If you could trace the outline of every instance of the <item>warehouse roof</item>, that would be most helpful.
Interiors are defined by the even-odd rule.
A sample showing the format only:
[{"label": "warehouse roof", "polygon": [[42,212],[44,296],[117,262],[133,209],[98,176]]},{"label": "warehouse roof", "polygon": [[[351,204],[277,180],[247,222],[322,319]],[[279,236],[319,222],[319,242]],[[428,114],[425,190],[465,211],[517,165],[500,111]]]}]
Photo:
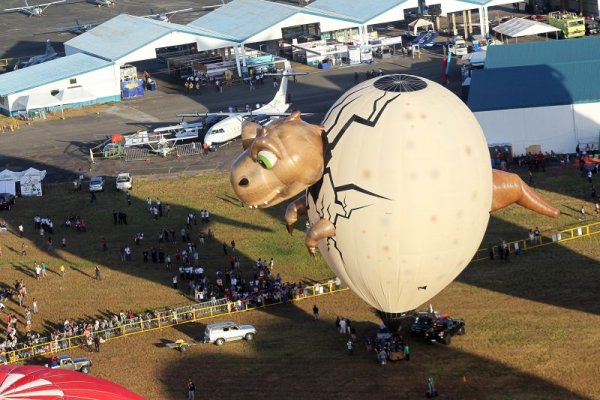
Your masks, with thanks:
[{"label": "warehouse roof", "polygon": [[112,62],[84,54],[78,53],[65,57],[59,58],[39,64],[0,75],[0,96],[21,92],[30,89],[93,71],[114,64]]},{"label": "warehouse roof", "polygon": [[[368,0],[355,0],[351,1],[343,0],[317,0],[303,9],[326,14],[335,15],[341,18],[364,23],[406,2],[408,0],[380,0],[376,1]],[[397,19],[404,19],[403,14]]]},{"label": "warehouse roof", "polygon": [[574,40],[550,40],[542,42],[521,43],[502,46],[489,46],[485,69],[546,64],[554,64],[575,61],[600,61],[600,38],[596,37],[587,37]]},{"label": "warehouse roof", "polygon": [[566,105],[584,103],[600,102],[600,60],[596,61],[584,61],[556,64],[528,65],[513,67],[488,69],[487,60],[485,69],[473,73],[469,94],[468,105],[473,112],[536,107]]},{"label": "warehouse roof", "polygon": [[188,26],[205,29],[233,36],[239,41],[243,41],[298,13],[302,11],[302,8],[289,5],[260,0],[235,0],[191,22]]},{"label": "warehouse roof", "polygon": [[170,33],[178,32],[218,39],[234,41],[236,40],[226,33],[212,31],[208,29],[171,23],[147,18],[121,14],[98,26],[66,42],[65,46],[71,46],[89,54],[93,54],[109,60],[117,60],[136,50],[137,50]]}]

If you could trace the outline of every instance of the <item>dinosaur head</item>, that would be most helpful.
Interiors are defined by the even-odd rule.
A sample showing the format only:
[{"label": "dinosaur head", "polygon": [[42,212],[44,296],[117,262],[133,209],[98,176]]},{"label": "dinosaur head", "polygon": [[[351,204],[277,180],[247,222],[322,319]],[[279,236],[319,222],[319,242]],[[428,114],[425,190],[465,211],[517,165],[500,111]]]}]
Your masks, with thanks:
[{"label": "dinosaur head", "polygon": [[324,165],[322,135],[322,126],[308,124],[300,119],[300,112],[295,111],[288,118],[277,120],[264,127],[252,122],[245,123],[242,129],[242,135],[244,152],[239,155],[232,165],[230,173],[230,180],[237,197],[252,208],[263,208],[275,205],[298,194],[316,182],[322,177]]}]

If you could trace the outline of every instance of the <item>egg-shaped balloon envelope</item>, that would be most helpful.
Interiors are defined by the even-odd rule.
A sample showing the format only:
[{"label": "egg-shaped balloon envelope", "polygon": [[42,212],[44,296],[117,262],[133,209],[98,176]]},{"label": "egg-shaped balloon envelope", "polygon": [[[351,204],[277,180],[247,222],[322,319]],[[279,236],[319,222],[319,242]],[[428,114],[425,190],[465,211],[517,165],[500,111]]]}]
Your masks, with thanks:
[{"label": "egg-shaped balloon envelope", "polygon": [[492,199],[492,174],[489,153],[482,129],[471,112],[460,99],[441,85],[419,77],[406,75],[389,75],[365,81],[347,91],[329,110],[323,123],[325,130],[325,171],[322,182],[309,189],[307,198],[311,225],[324,217],[335,225],[335,237],[318,241],[318,247],[330,267],[355,293],[381,313],[393,315],[415,309],[445,288],[468,264],[480,244],[487,226]]},{"label": "egg-shaped balloon envelope", "polygon": [[40,366],[0,366],[0,399],[41,400],[142,400],[145,399],[121,386],[106,380],[78,372],[51,368]]}]

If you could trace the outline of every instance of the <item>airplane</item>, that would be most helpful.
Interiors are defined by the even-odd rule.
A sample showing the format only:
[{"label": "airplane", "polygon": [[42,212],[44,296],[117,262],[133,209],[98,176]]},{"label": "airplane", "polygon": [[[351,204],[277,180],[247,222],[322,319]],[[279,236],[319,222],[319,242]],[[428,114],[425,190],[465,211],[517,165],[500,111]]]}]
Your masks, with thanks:
[{"label": "airplane", "polygon": [[123,149],[139,147],[149,147],[151,151],[165,157],[174,150],[176,145],[180,142],[188,140],[193,140],[198,138],[204,127],[204,123],[200,122],[194,123],[183,122],[179,124],[157,128],[151,131],[146,130],[126,135],[118,135],[118,138],[113,137],[109,138],[97,146],[90,149],[90,157],[92,161],[96,158],[114,158],[123,156]]},{"label": "airplane", "polygon": [[46,50],[44,54],[31,57],[26,61],[20,61],[14,66],[13,70],[17,70],[23,68],[38,64],[48,61],[52,60],[58,57],[58,54],[51,45],[50,40],[47,40],[46,45]]},{"label": "airplane", "polygon": [[116,2],[115,0],[93,0],[92,3],[97,5],[98,9],[99,8],[103,6],[110,7],[114,7],[114,6]]},{"label": "airplane", "polygon": [[76,25],[64,27],[56,30],[38,33],[33,34],[38,35],[54,33],[64,33],[68,32],[74,34],[81,34],[86,32],[103,23],[105,21],[85,24],[81,24],[77,18],[76,21]]},{"label": "airplane", "polygon": [[[242,126],[243,122],[249,118],[261,118],[266,119],[266,123],[270,122],[270,117],[282,117],[290,115],[287,111],[290,106],[286,101],[287,97],[287,88],[289,76],[307,74],[305,73],[291,73],[289,63],[286,63],[286,68],[282,76],[281,82],[273,100],[266,104],[253,110],[249,110],[245,112],[231,112],[184,114],[178,114],[177,117],[209,117],[214,116],[219,117],[223,117],[223,119],[210,127],[206,133],[204,139],[204,143],[210,148],[214,150],[219,145],[227,143],[241,136]],[[275,74],[266,74],[270,76]]]},{"label": "airplane", "polygon": [[5,8],[4,12],[22,12],[28,15],[28,17],[35,16],[41,17],[46,9],[51,5],[61,3],[65,3],[67,0],[61,0],[35,5],[30,6],[26,0],[25,1],[25,7],[18,7],[6,9]]},{"label": "airplane", "polygon": [[[147,15],[142,16],[143,18],[147,18],[165,22],[169,22],[170,18],[177,13],[188,12],[193,10],[193,8],[186,8],[188,9],[184,9],[166,12]],[[151,8],[151,13],[155,12]]]}]

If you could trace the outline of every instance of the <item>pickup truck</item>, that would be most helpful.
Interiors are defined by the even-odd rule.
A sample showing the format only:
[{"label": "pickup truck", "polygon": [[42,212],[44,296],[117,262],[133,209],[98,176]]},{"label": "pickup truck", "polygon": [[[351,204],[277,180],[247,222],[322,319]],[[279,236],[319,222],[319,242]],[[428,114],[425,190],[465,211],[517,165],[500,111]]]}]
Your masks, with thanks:
[{"label": "pickup truck", "polygon": [[428,343],[438,342],[448,345],[451,343],[451,337],[455,335],[464,335],[466,332],[464,319],[454,319],[447,316],[443,316],[439,317],[427,312],[419,312],[415,321],[411,326],[411,334],[414,336],[420,336]]},{"label": "pickup truck", "polygon": [[67,370],[78,371],[86,374],[89,373],[92,363],[90,359],[86,358],[74,358],[74,359],[67,355],[61,355],[57,357],[53,357],[48,367],[55,369],[62,369]]}]

